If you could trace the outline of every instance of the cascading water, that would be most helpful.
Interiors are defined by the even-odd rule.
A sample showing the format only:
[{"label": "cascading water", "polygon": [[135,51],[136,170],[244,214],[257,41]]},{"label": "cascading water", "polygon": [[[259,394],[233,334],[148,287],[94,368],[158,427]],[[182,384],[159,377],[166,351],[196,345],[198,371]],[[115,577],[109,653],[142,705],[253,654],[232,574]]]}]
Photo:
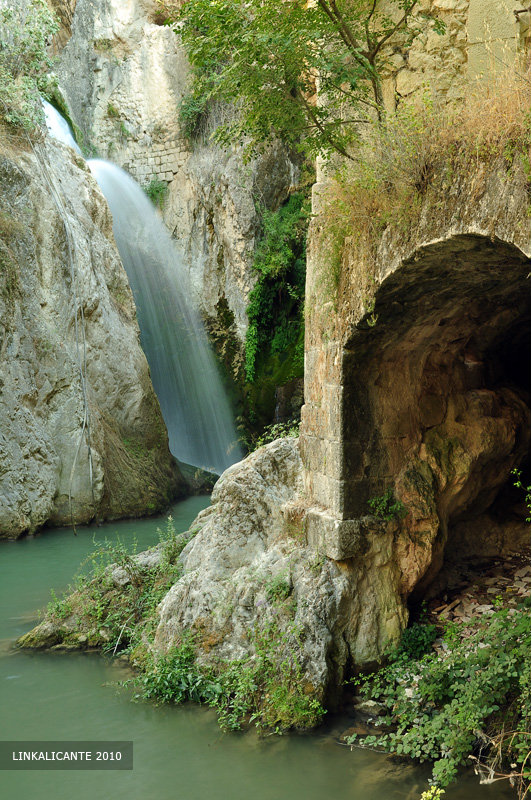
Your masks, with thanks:
[{"label": "cascading water", "polygon": [[73,148],[81,156],[82,152],[75,140],[72,134],[69,124],[61,115],[50,103],[43,99],[42,102],[44,110],[47,127],[53,137]]},{"label": "cascading water", "polygon": [[[135,300],[142,344],[150,366],[152,380],[168,430],[171,451],[181,461],[219,473],[241,458],[232,415],[199,314],[190,304],[187,275],[180,256],[167,230],[143,191],[130,176],[112,163],[91,159],[88,164],[107,200],[113,216],[113,230],[118,248]],[[80,152],[67,123],[50,104],[44,103],[48,129],[52,135]]]},{"label": "cascading water", "polygon": [[241,457],[230,410],[200,318],[190,304],[187,276],[180,257],[167,230],[147,197],[135,181],[116,165],[98,160],[90,160],[88,164],[107,200],[113,216],[113,229],[116,241],[135,299],[142,343],[150,366],[152,380],[168,430],[171,452],[182,461],[220,473]]}]

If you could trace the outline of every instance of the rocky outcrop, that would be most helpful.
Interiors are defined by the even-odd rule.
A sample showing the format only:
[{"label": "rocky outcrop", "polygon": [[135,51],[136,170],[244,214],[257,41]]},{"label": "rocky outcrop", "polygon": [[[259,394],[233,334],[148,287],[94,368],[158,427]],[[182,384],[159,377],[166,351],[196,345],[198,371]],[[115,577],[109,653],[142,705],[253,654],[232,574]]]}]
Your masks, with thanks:
[{"label": "rocky outcrop", "polygon": [[[223,473],[214,490],[211,506],[200,513],[185,538],[192,537],[180,555],[182,574],[162,600],[152,620],[157,626],[153,650],[158,654],[169,653],[191,632],[200,663],[214,665],[236,661],[255,655],[257,640],[275,642],[273,657],[279,668],[286,657],[296,655],[305,692],[332,707],[339,699],[353,659],[365,662],[375,649],[397,636],[404,622],[400,605],[389,600],[396,567],[391,562],[394,527],[382,532],[368,518],[358,532],[359,553],[364,557],[362,566],[332,560],[308,545],[306,533],[306,510],[303,499],[303,473],[297,439],[280,439],[258,450]],[[73,595],[67,603],[72,616],[48,614],[43,622],[19,641],[19,645],[30,649],[48,647],[87,647],[90,642],[99,643],[105,632],[94,631],[94,619],[83,619],[90,605],[81,595]],[[137,557],[137,564],[163,564],[163,545]],[[127,576],[117,568],[112,574],[114,587],[127,585]]]},{"label": "rocky outcrop", "polygon": [[219,480],[212,497],[212,505],[200,514],[191,530],[197,533],[182,553],[183,577],[173,586],[160,605],[160,619],[155,640],[156,651],[164,652],[179,643],[185,630],[195,630],[202,659],[237,660],[253,652],[253,634],[274,620],[284,633],[297,630],[302,644],[303,664],[307,680],[321,696],[343,675],[347,649],[337,630],[348,622],[339,615],[352,591],[347,573],[306,547],[304,528],[304,507],[300,504],[304,478],[296,439],[284,439],[259,449],[245,460],[228,469]]},{"label": "rocky outcrop", "polygon": [[186,484],[168,450],[167,435],[140,345],[133,298],[113,240],[111,212],[84,161],[59,142],[49,140],[31,150],[3,150],[0,156],[0,349],[1,357],[0,380],[0,537],[15,537],[48,523],[59,525],[151,513],[166,507],[172,498],[185,492]]},{"label": "rocky outcrop", "polygon": [[402,610],[390,595],[395,569],[391,561],[394,526],[381,531],[367,518],[357,531],[358,554],[363,556],[363,564],[358,568],[350,562],[341,563],[308,545],[306,527],[306,508],[303,497],[303,471],[296,439],[283,439],[261,448],[223,474],[213,492],[211,507],[203,511],[196,522],[200,530],[182,554],[185,573],[162,601],[155,643],[156,650],[165,651],[178,642],[184,630],[195,629],[201,633],[199,641],[208,644],[207,657],[219,656],[230,660],[243,657],[252,647],[252,631],[275,614],[285,628],[293,626],[300,634],[305,672],[311,684],[332,704],[341,692],[340,688],[353,659],[359,663],[366,662],[376,647],[397,637],[404,622]]},{"label": "rocky outcrop", "polygon": [[288,189],[296,180],[296,168],[281,148],[275,147],[264,157],[245,164],[238,150],[224,152],[208,142],[209,128],[220,109],[213,109],[210,119],[204,121],[205,129],[194,146],[181,130],[179,112],[181,101],[187,90],[189,66],[179,38],[171,28],[163,25],[164,18],[155,0],[135,0],[125,6],[120,0],[77,0],[74,16],[69,25],[71,36],[64,47],[61,39],[58,76],[72,118],[82,132],[88,148],[124,168],[144,187],[154,180],[167,187],[163,213],[166,224],[181,246],[190,275],[190,286],[215,335],[222,327],[225,338],[229,332],[242,345],[247,327],[246,311],[249,294],[256,280],[251,268],[259,219],[255,204],[259,200],[269,208],[276,208],[288,195]]}]

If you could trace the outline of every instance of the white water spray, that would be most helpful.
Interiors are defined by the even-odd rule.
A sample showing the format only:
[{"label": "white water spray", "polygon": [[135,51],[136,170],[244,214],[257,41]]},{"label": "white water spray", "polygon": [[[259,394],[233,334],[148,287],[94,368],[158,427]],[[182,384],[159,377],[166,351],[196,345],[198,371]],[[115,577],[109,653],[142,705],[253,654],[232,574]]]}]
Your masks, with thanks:
[{"label": "white water spray", "polygon": [[72,132],[68,123],[54,107],[50,103],[43,99],[42,102],[44,110],[47,127],[52,136],[72,148],[81,156],[82,152],[74,138]]}]

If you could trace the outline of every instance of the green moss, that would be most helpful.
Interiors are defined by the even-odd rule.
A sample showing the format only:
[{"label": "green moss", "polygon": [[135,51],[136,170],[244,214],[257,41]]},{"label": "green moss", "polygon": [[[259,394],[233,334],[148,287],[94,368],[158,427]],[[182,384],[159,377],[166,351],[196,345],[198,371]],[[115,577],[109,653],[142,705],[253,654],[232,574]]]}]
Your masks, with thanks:
[{"label": "green moss", "polygon": [[434,492],[434,476],[431,469],[427,463],[420,459],[416,459],[413,463],[408,466],[404,478],[404,485],[409,494],[411,493],[415,499],[410,505],[410,510],[414,510],[416,515],[420,518],[426,518],[436,513],[435,497]]},{"label": "green moss", "polygon": [[168,192],[168,184],[164,181],[159,180],[154,176],[149,183],[143,188],[145,193],[149,198],[155,207],[162,209],[164,205]]},{"label": "green moss", "polygon": [[444,430],[432,429],[425,434],[425,445],[428,453],[432,456],[443,475],[450,479],[454,477],[456,473],[456,468],[466,457],[466,451],[460,441],[455,437],[447,437]]},{"label": "green moss", "polygon": [[150,457],[150,452],[140,441],[133,439],[127,438],[123,438],[123,444],[128,453],[136,459],[146,459]]},{"label": "green moss", "polygon": [[0,213],[0,296],[5,304],[5,312],[2,322],[5,329],[11,329],[16,300],[20,293],[20,281],[18,263],[16,256],[12,248],[17,237],[22,235],[24,228],[20,222],[6,213]]},{"label": "green moss", "polygon": [[84,137],[82,131],[75,123],[71,115],[67,104],[62,94],[56,85],[52,85],[44,94],[49,103],[56,109],[67,122],[72,132],[74,139],[81,149],[83,150],[84,146]]}]

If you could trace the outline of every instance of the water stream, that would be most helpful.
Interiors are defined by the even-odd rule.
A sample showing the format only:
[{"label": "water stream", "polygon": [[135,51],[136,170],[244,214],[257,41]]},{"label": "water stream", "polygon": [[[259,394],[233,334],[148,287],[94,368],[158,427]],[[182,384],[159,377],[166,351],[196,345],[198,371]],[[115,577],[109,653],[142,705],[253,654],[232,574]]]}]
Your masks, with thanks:
[{"label": "water stream", "polygon": [[[427,770],[409,765],[394,764],[385,756],[337,745],[333,732],[348,726],[348,721],[331,720],[327,727],[315,734],[260,738],[252,731],[239,734],[221,734],[212,710],[189,705],[182,707],[132,703],[130,693],[108,684],[130,676],[125,664],[90,653],[27,653],[10,650],[12,641],[37,623],[37,609],[48,604],[51,585],[58,591],[65,588],[80,563],[93,548],[93,535],[99,541],[119,537],[130,544],[136,535],[140,549],[158,542],[157,526],[164,527],[164,519],[110,523],[99,528],[78,528],[78,536],[67,530],[46,530],[39,536],[14,542],[0,541],[0,679],[1,693],[0,740],[134,740],[134,770],[130,772],[2,772],[1,797],[23,800],[190,800],[324,800],[335,796],[356,800],[417,800],[426,785]],[[467,773],[445,795],[443,800],[514,800],[513,795],[499,785],[481,788],[472,773]],[[192,498],[177,505],[172,511],[178,531],[187,529],[198,511],[208,503],[208,498]]]},{"label": "water stream", "polygon": [[42,102],[45,115],[46,125],[52,136],[75,150],[78,155],[82,155],[82,151],[76,142],[68,123],[56,109],[47,101],[43,99]]},{"label": "water stream", "polygon": [[107,200],[113,216],[113,229],[116,241],[135,299],[142,344],[150,366],[152,380],[168,430],[171,451],[179,460],[220,473],[241,458],[231,412],[221,380],[200,319],[189,299],[188,277],[172,239],[148,198],[132,178],[114,164],[92,159],[88,164]]},{"label": "water stream", "polygon": [[[113,230],[120,255],[134,295],[143,348],[150,366],[152,382],[159,400],[168,432],[171,452],[181,461],[219,473],[241,458],[231,409],[198,312],[191,303],[188,276],[176,245],[152,204],[140,187],[130,176],[114,164],[99,160],[90,160],[88,164],[107,200],[113,216]],[[47,126],[53,136],[81,153],[66,121],[49,103],[43,101]]]}]

